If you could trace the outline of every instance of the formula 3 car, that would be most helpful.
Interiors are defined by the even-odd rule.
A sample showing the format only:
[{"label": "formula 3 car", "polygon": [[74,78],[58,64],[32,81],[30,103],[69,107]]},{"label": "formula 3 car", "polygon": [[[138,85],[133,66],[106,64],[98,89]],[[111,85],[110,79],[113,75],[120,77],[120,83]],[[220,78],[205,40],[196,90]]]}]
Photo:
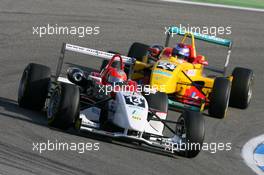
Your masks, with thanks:
[{"label": "formula 3 car", "polygon": [[[188,109],[198,111],[208,110],[209,115],[218,118],[225,118],[228,107],[229,106],[235,107],[243,109],[247,108],[250,103],[252,95],[252,84],[254,75],[252,70],[240,67],[236,67],[233,71],[232,74],[227,76],[226,73],[229,62],[231,52],[232,44],[231,40],[224,39],[197,33],[191,33],[183,31],[177,27],[171,27],[167,35],[165,46],[158,45],[150,46],[140,43],[133,43],[129,51],[128,56],[137,59],[132,77],[135,81],[145,84],[149,84],[153,87],[157,88],[159,91],[167,93],[170,96],[168,101],[170,108],[177,110]],[[208,66],[208,62],[206,61],[205,57],[196,53],[195,39],[227,47],[228,48],[228,52],[223,69]],[[178,50],[173,56],[174,48],[168,47],[170,38],[173,34],[184,36],[178,46],[188,50],[188,55],[183,59],[179,57]],[[218,75],[209,76],[205,75],[204,69],[206,69],[218,73]],[[191,39],[191,45],[186,44],[187,37]]]},{"label": "formula 3 car", "polygon": [[[20,107],[37,110],[43,109],[47,111],[48,126],[64,129],[74,126],[75,129],[79,130],[107,136],[113,138],[120,138],[154,147],[166,152],[179,154],[188,157],[195,157],[200,151],[204,137],[204,117],[198,112],[185,110],[177,121],[167,120],[168,104],[167,105],[168,98],[167,93],[157,92],[146,94],[145,92],[141,93],[136,89],[137,83],[127,78],[124,72],[124,65],[129,66],[134,65],[135,60],[132,58],[69,44],[63,44],[55,75],[51,75],[51,71],[49,67],[40,64],[30,63],[24,70],[20,83],[18,93],[18,103]],[[65,51],[71,51],[108,60],[108,64],[99,72],[87,72],[85,68],[75,67],[68,67],[66,77],[62,75],[62,67],[64,60]],[[167,136],[162,133],[165,127],[173,134],[171,136]],[[182,149],[182,144],[186,148],[186,144],[191,145],[186,149]],[[168,123],[176,124],[173,129]],[[106,92],[109,87],[113,88]],[[126,88],[119,88],[124,86]]]}]

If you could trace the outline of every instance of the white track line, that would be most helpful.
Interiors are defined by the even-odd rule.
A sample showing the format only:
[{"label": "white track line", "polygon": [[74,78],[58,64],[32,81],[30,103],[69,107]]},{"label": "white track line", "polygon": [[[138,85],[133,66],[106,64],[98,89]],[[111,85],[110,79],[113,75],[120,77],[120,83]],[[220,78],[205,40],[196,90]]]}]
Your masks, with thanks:
[{"label": "white track line", "polygon": [[178,0],[162,0],[160,1],[171,2],[185,4],[195,5],[204,6],[214,7],[221,8],[235,9],[240,10],[252,11],[257,12],[264,12],[264,9],[251,8],[243,7],[228,5],[215,4],[211,3],[194,2],[190,1]]},{"label": "white track line", "polygon": [[241,153],[243,158],[245,162],[252,170],[258,174],[264,174],[257,165],[255,160],[254,157],[254,152],[257,146],[262,143],[264,142],[264,134],[259,136],[258,136],[250,140],[244,145],[242,149],[242,153]]}]

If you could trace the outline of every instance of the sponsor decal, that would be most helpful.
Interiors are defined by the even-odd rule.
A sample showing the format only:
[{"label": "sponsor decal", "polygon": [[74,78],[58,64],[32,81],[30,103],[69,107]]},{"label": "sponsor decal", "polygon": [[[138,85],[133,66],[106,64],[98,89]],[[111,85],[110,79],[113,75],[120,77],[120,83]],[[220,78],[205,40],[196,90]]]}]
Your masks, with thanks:
[{"label": "sponsor decal", "polygon": [[196,72],[196,70],[194,69],[190,69],[192,70],[188,70],[186,74],[189,76],[195,76]]},{"label": "sponsor decal", "polygon": [[139,96],[124,95],[124,99],[125,97],[126,104],[130,105],[137,106],[144,108],[145,106],[145,101],[143,97]]},{"label": "sponsor decal", "polygon": [[156,67],[162,69],[169,71],[172,71],[170,72],[174,71],[175,67],[176,69],[176,65],[169,63],[171,62],[166,62],[162,61],[160,63],[159,61]]},{"label": "sponsor decal", "polygon": [[172,74],[167,72],[164,72],[160,70],[155,70],[154,69],[153,74],[158,74],[170,77],[171,75],[172,77]]},{"label": "sponsor decal", "polygon": [[141,120],[141,117],[139,116],[134,116],[133,114],[132,118],[136,120]]}]

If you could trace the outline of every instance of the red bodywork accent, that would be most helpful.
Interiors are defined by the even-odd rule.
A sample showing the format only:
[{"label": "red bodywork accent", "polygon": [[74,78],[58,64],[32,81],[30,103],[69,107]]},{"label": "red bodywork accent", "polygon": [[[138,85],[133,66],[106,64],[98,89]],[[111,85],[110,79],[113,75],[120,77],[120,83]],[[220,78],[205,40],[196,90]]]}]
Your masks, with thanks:
[{"label": "red bodywork accent", "polygon": [[[122,57],[120,55],[116,54],[117,55],[114,55],[106,66],[104,70],[101,73],[97,72],[92,72],[91,75],[98,77],[99,77],[103,80],[101,82],[97,82],[97,84],[106,85],[112,85],[107,82],[107,77],[110,75],[115,76],[115,77],[123,79],[126,84],[126,89],[124,90],[129,91],[136,92],[137,90],[137,84],[136,82],[131,80],[127,80],[127,78],[126,74],[121,75],[117,73],[117,68],[114,68],[112,65],[115,60],[116,59],[120,59],[119,61],[121,70],[124,71],[124,65]],[[121,88],[117,86],[113,88],[116,88],[115,91],[118,91],[118,88]]]},{"label": "red bodywork accent", "polygon": [[161,51],[157,48],[149,48],[148,51],[149,51],[151,56],[155,58],[157,58],[157,57],[160,53]]},{"label": "red bodywork accent", "polygon": [[185,93],[181,99],[178,100],[181,101],[183,103],[197,106],[201,106],[202,102],[206,100],[206,96],[194,86],[190,86],[190,88],[187,88],[185,91]]},{"label": "red bodywork accent", "polygon": [[[115,59],[119,59],[120,61],[120,66],[121,70],[125,71],[124,70],[124,67],[123,60],[120,55],[116,54],[117,55],[114,55],[106,66],[104,70],[100,73],[100,77],[101,75],[103,85],[106,85],[107,83],[107,81],[106,81],[109,74],[115,74],[115,73],[117,69],[112,66],[112,65],[115,60]],[[124,76],[123,78],[125,78]]]},{"label": "red bodywork accent", "polygon": [[164,49],[161,56],[163,58],[164,57],[168,58],[172,56],[172,52],[173,48],[169,47],[165,48]]},{"label": "red bodywork accent", "polygon": [[[190,54],[190,56],[189,56],[187,61],[190,63],[195,64],[199,64],[208,65],[208,62],[206,61],[204,56],[200,55],[196,55],[195,49],[190,45],[185,45],[185,47],[189,48]],[[168,47],[164,49],[161,57],[165,57],[168,58],[172,56],[172,52],[173,48],[169,47]]]},{"label": "red bodywork accent", "polygon": [[193,62],[191,63],[196,64],[208,65],[208,61],[206,61],[204,56],[200,55],[196,55],[198,56],[193,60]]},{"label": "red bodywork accent", "polygon": [[188,60],[188,62],[194,63],[193,62],[196,58],[196,52],[194,48],[190,45],[186,45],[187,48],[189,48],[190,54]]}]

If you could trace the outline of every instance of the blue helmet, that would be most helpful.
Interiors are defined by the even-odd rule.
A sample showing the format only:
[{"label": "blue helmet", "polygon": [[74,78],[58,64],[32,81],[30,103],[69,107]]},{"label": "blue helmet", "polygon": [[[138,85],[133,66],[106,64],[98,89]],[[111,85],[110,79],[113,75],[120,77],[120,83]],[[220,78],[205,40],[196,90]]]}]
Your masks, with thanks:
[{"label": "blue helmet", "polygon": [[173,48],[172,52],[172,56],[177,56],[179,58],[188,58],[190,55],[190,49],[185,45],[181,43],[179,44],[178,44]]}]

